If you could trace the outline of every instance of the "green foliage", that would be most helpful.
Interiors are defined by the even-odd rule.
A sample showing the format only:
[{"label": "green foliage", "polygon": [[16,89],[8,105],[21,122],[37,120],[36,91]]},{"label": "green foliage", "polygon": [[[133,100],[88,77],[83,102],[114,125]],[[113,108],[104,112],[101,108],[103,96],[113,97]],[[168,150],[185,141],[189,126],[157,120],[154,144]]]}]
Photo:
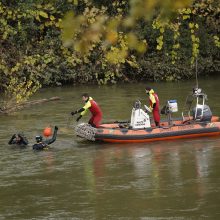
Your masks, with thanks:
[{"label": "green foliage", "polygon": [[3,91],[8,102],[19,103],[27,99],[42,86],[53,85],[58,86],[69,83],[96,83],[100,84],[115,83],[119,81],[148,80],[179,80],[193,77],[193,65],[196,59],[199,58],[199,70],[202,74],[219,72],[219,50],[220,44],[219,29],[219,5],[213,0],[157,0],[134,0],[126,1],[115,0],[111,1],[103,0],[78,0],[58,1],[50,0],[46,1],[40,0],[13,0],[9,1],[3,0],[0,3],[0,41],[1,45],[0,52],[1,57],[0,64],[0,90]]}]

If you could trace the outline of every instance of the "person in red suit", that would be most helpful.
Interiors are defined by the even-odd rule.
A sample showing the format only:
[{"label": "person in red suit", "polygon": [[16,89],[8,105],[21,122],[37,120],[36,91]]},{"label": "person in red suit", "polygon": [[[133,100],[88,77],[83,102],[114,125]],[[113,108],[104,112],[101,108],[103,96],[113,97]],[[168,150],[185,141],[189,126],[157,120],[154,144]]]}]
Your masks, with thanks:
[{"label": "person in red suit", "polygon": [[82,99],[85,103],[84,107],[83,107],[78,110],[71,112],[71,115],[76,115],[74,114],[80,113],[79,117],[76,119],[77,123],[88,110],[91,112],[92,116],[89,121],[88,123],[92,126],[95,127],[99,127],[102,119],[102,113],[101,109],[98,104],[94,101],[92,97],[91,97],[86,93],[85,92],[82,96]]},{"label": "person in red suit", "polygon": [[150,110],[153,114],[154,121],[156,126],[160,126],[160,119],[159,104],[159,100],[158,96],[154,91],[152,88],[148,87],[145,88],[147,94],[149,98],[150,106],[149,108]]}]

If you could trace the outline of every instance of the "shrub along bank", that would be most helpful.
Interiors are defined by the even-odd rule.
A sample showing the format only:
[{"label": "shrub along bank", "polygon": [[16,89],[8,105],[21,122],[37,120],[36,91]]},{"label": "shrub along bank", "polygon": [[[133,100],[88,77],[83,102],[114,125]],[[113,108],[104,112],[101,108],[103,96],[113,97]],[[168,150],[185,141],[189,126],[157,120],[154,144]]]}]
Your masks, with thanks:
[{"label": "shrub along bank", "polygon": [[[0,88],[6,100],[5,105],[10,105],[25,101],[42,86],[58,85],[80,83],[96,83],[100,84],[113,83],[120,81],[132,82],[141,80],[158,81],[171,81],[189,79],[195,76],[195,60],[198,56],[198,74],[203,75],[211,75],[220,72],[219,49],[220,44],[219,37],[219,7],[215,1],[209,0],[196,1],[189,7],[176,11],[175,15],[170,15],[168,19],[156,9],[148,19],[141,17],[127,29],[118,22],[130,14],[128,1],[113,1],[113,3],[98,0],[91,2],[85,0],[79,1],[60,1],[24,0],[11,1],[1,0],[0,5],[0,41],[1,45],[0,52],[1,56],[0,65]],[[93,33],[96,26],[97,33]],[[72,10],[75,14],[69,14]],[[131,31],[127,31],[130,27]]]}]

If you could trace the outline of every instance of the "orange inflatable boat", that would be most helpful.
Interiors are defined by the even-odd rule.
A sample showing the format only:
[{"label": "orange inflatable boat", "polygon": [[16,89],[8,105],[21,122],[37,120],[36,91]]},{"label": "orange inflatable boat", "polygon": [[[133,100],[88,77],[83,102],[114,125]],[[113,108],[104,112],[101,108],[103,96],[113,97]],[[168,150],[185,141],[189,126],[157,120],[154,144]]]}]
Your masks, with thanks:
[{"label": "orange inflatable boat", "polygon": [[204,122],[199,123],[183,124],[177,124],[170,127],[153,128],[139,129],[122,128],[120,124],[103,124],[101,128],[94,128],[87,124],[83,124],[79,125],[84,132],[77,135],[89,140],[116,143],[131,143],[146,142],[167,140],[171,140],[183,138],[189,138],[209,136],[215,136],[220,135],[220,122],[210,122],[208,123]]},{"label": "orange inflatable boat", "polygon": [[[108,123],[102,124],[99,128],[95,128],[90,125],[85,123],[77,125],[75,129],[77,136],[84,138],[88,140],[97,141],[116,143],[131,143],[146,142],[168,140],[172,140],[184,138],[191,138],[209,136],[215,136],[220,135],[220,126],[219,117],[213,116],[209,107],[205,103],[206,95],[199,90],[198,91],[194,91],[193,95],[196,100],[196,104],[192,111],[189,107],[186,112],[192,112],[192,117],[189,113],[185,117],[182,111],[182,118],[178,119],[172,119],[171,113],[178,111],[176,100],[168,101],[164,111],[168,118],[160,123],[160,127],[156,127],[151,121],[149,116],[147,112],[141,109],[141,105],[140,101],[135,102],[131,115],[131,120],[128,122],[122,122]],[[202,104],[199,104],[199,99],[202,99]],[[146,106],[144,107],[148,110]]]}]

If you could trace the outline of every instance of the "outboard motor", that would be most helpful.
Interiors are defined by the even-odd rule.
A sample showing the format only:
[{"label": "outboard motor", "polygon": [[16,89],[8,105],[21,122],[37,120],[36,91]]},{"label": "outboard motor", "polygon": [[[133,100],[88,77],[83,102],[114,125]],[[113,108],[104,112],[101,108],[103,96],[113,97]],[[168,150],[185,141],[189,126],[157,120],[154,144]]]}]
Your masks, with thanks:
[{"label": "outboard motor", "polygon": [[[193,118],[194,120],[203,122],[205,121],[210,122],[212,117],[212,113],[209,106],[205,104],[205,100],[207,100],[207,95],[204,93],[203,93],[201,88],[197,88],[197,87],[193,89],[193,95],[196,99],[196,106],[193,108],[192,109]],[[201,103],[202,101],[202,104],[198,104]]]},{"label": "outboard motor", "polygon": [[202,122],[206,121],[209,122],[210,122],[212,117],[212,113],[209,106],[207,105],[203,105],[197,104],[197,106],[192,109],[193,117],[194,120],[198,120]]},{"label": "outboard motor", "polygon": [[133,129],[142,129],[151,127],[150,118],[148,114],[141,109],[141,103],[139,100],[135,102],[132,110],[131,116],[131,120],[130,127]]},{"label": "outboard motor", "polygon": [[[206,100],[208,100],[207,96],[204,92],[203,93],[201,88],[195,87],[190,95],[187,96],[185,107],[185,111],[182,112],[183,120],[183,121],[187,120],[191,120],[191,115],[193,118],[193,120],[203,122],[210,122],[212,117],[212,113],[209,106],[205,104]],[[184,112],[188,111],[186,112],[188,112],[187,119],[184,115]],[[194,102],[196,102],[195,104],[194,106]]]}]

